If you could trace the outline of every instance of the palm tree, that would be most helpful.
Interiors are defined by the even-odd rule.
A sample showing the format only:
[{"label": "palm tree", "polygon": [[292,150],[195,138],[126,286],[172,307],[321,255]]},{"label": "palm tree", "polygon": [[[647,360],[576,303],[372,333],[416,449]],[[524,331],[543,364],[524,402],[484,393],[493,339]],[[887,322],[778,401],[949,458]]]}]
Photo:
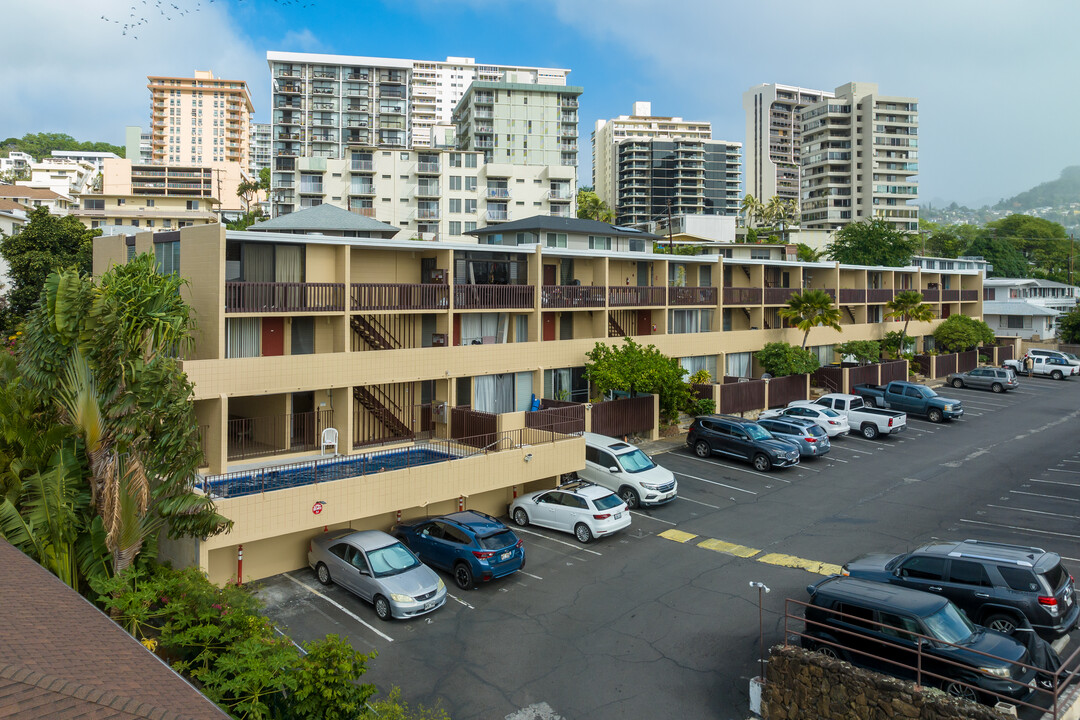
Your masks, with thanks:
[{"label": "palm tree", "polygon": [[827,293],[819,289],[807,289],[790,297],[786,307],[778,311],[780,317],[791,321],[796,327],[805,332],[801,348],[805,349],[810,331],[815,327],[826,326],[838,331],[843,331],[840,325],[841,313],[834,305],[832,299]]},{"label": "palm tree", "polygon": [[764,214],[767,220],[770,225],[783,224],[786,211],[786,204],[784,200],[778,196],[774,195],[766,204],[764,210]]},{"label": "palm tree", "polygon": [[746,227],[752,227],[755,219],[759,219],[763,216],[764,205],[756,198],[751,194],[747,193],[743,199],[740,208],[745,218]]},{"label": "palm tree", "polygon": [[577,217],[584,219],[591,219],[603,222],[610,223],[614,222],[615,217],[614,212],[596,193],[583,189],[579,189],[577,199]]},{"label": "palm tree", "polygon": [[927,322],[934,319],[934,312],[931,306],[924,303],[922,293],[912,290],[899,292],[887,305],[889,312],[885,314],[886,319],[901,318],[905,321],[901,334],[899,350],[899,355],[904,353],[907,331],[910,321]]}]

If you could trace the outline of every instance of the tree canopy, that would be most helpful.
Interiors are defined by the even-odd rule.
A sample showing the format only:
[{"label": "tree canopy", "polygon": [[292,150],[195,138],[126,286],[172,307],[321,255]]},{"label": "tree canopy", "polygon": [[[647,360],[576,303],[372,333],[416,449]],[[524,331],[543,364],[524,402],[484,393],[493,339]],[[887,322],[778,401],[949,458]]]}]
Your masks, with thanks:
[{"label": "tree canopy", "polygon": [[951,352],[970,350],[982,344],[993,344],[995,340],[995,333],[985,322],[962,315],[951,315],[936,327],[933,334],[936,344]]},{"label": "tree canopy", "polygon": [[881,355],[881,345],[878,341],[866,340],[856,340],[838,344],[834,348],[835,352],[842,357],[853,357],[858,364],[862,365],[879,362]]},{"label": "tree canopy", "polygon": [[901,319],[905,322],[900,333],[900,337],[896,344],[897,349],[907,348],[907,332],[910,321],[927,322],[934,319],[934,312],[932,307],[924,303],[922,293],[915,291],[904,291],[896,294],[894,298],[887,303],[886,319]]},{"label": "tree canopy", "polygon": [[1040,218],[1018,214],[1014,214],[1000,220],[987,223],[987,228],[994,237],[1006,239],[1032,263],[1044,273],[1046,277],[1063,277],[1067,272],[1071,244],[1062,225]]},{"label": "tree canopy", "polygon": [[690,406],[692,399],[689,389],[683,380],[684,371],[677,359],[664,356],[654,345],[642,346],[628,337],[623,339],[623,346],[613,346],[599,341],[586,355],[585,376],[601,395],[613,391],[627,392],[632,396],[637,393],[658,394],[661,412],[668,420],[677,417],[678,413]]},{"label": "tree canopy", "polygon": [[1061,342],[1071,344],[1080,344],[1080,307],[1075,307],[1070,312],[1059,317],[1056,322],[1058,336]]},{"label": "tree canopy", "polygon": [[602,222],[613,223],[615,218],[614,211],[605,202],[600,199],[598,195],[590,190],[579,188],[577,199],[577,217],[583,219],[588,219],[597,220]]},{"label": "tree canopy", "polygon": [[50,156],[54,150],[101,152],[112,152],[121,157],[125,157],[126,150],[124,146],[113,145],[109,143],[89,141],[81,142],[66,134],[60,133],[27,133],[21,138],[10,137],[0,142],[0,151],[5,156],[13,151],[25,152],[38,160]]},{"label": "tree canopy", "polygon": [[882,220],[872,220],[866,222],[850,223],[837,231],[826,255],[831,259],[844,264],[896,267],[907,266],[920,246],[917,236],[898,231],[889,223]]},{"label": "tree canopy", "polygon": [[834,305],[831,297],[821,289],[806,289],[794,295],[788,301],[787,306],[778,311],[780,317],[790,321],[800,330],[804,332],[802,347],[805,349],[810,331],[816,327],[822,326],[829,327],[839,332],[843,330],[840,324],[841,315],[838,308]]},{"label": "tree canopy", "polygon": [[816,355],[810,351],[784,342],[770,342],[754,354],[763,371],[774,377],[780,377],[788,375],[809,373],[819,368],[820,364]]},{"label": "tree canopy", "polygon": [[988,274],[992,277],[1000,277],[1023,278],[1029,275],[1029,263],[1022,253],[1007,239],[994,237],[984,234],[972,242],[965,251],[966,255],[982,257],[994,267]]}]

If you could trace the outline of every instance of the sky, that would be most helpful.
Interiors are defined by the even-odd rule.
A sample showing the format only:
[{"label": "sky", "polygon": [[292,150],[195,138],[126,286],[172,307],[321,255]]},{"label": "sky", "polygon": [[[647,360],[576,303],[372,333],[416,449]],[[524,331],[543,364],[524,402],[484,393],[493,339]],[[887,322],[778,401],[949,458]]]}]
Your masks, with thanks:
[{"label": "sky", "polygon": [[779,83],[829,91],[849,81],[877,82],[881,94],[919,98],[919,203],[954,201],[973,206],[991,203],[1057,177],[1064,167],[1080,163],[1080,134],[1074,129],[1080,105],[1074,74],[1080,66],[1080,43],[1074,42],[1080,3],[1066,1],[922,0],[886,4],[872,0],[545,0],[33,0],[0,0],[0,14],[8,30],[0,47],[0,139],[35,132],[63,132],[78,139],[123,143],[125,125],[149,125],[148,75],[190,76],[193,71],[210,69],[219,77],[248,81],[258,121],[268,121],[270,80],[265,52],[273,50],[438,60],[461,55],[485,63],[569,68],[571,84],[581,86],[579,181],[591,185],[590,134],[596,120],[630,113],[635,100],[651,101],[653,113],[712,123],[714,137],[746,143],[742,93],[758,83]]}]

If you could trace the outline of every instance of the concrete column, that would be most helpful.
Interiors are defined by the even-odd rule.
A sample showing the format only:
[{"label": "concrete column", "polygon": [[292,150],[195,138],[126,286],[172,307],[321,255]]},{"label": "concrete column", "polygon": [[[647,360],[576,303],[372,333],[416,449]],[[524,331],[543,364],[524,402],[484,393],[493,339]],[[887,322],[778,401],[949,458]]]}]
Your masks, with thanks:
[{"label": "concrete column", "polygon": [[659,395],[654,393],[652,396],[653,404],[653,408],[654,422],[649,434],[649,440],[660,440],[659,427],[660,418]]},{"label": "concrete column", "polygon": [[338,430],[338,453],[347,455],[353,453],[354,421],[352,387],[347,387],[331,389],[329,401],[334,411],[333,426]]}]

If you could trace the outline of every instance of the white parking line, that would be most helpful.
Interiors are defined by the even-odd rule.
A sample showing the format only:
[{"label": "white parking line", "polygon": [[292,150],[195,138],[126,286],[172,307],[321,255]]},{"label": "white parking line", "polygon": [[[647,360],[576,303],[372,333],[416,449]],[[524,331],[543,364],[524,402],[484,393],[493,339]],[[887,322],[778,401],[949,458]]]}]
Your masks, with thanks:
[{"label": "white parking line", "polygon": [[543,580],[543,578],[539,576],[529,573],[523,570],[519,570],[520,573],[529,577],[533,578],[537,580]]},{"label": "white parking line", "polygon": [[583,552],[585,552],[599,556],[602,556],[602,553],[553,538],[546,535],[519,527],[514,527],[514,532],[529,534],[549,541],[567,546]]},{"label": "white parking line", "polygon": [[1080,516],[1049,512],[1050,511],[1041,511],[1030,509],[1009,507],[1009,506],[992,505],[988,504],[987,507],[998,509],[1002,509],[1046,516],[1080,520]]},{"label": "white parking line", "polygon": [[812,468],[808,467],[801,462],[796,471],[804,471],[802,470],[810,471],[815,473],[819,473],[822,471]]},{"label": "white parking line", "polygon": [[684,501],[693,503],[705,506],[716,509],[720,509],[719,506],[714,505],[700,501],[685,497],[684,495],[679,495],[679,499]]},{"label": "white parking line", "polygon": [[915,427],[909,424],[907,427],[910,430],[917,432],[929,434],[933,434],[937,431]]},{"label": "white parking line", "polygon": [[963,523],[998,527],[1032,533],[1062,537],[1074,539],[1080,539],[1080,535],[1063,533],[1009,525],[998,523],[993,523],[982,521],[963,519],[958,522]]},{"label": "white parking line", "polygon": [[869,455],[873,455],[873,453],[868,451],[851,448],[840,445],[835,443],[831,446],[835,449],[839,449],[860,454]]},{"label": "white parking line", "polygon": [[1080,487],[1080,483],[1072,483],[1060,481],[1047,480],[1041,479],[1030,478],[1029,481],[1033,482],[1058,485],[1072,487]]},{"label": "white parking line", "polygon": [[1080,470],[1070,470],[1054,468],[1047,468],[1048,471],[1060,472],[1065,473],[1076,474],[1080,474]]},{"label": "white parking line", "polygon": [[753,495],[757,495],[756,492],[740,488],[715,481],[702,478],[699,477],[673,471],[673,474],[700,481],[745,493]]},{"label": "white parking line", "polygon": [[283,637],[287,638],[302,655],[308,655],[308,651],[298,644],[289,636],[281,630],[275,625],[272,625],[274,631]]},{"label": "white parking line", "polygon": [[470,609],[476,609],[472,605],[448,592],[447,595],[462,605]]},{"label": "white parking line", "polygon": [[1062,462],[1071,463],[1080,463],[1080,460],[1074,460],[1064,459],[1066,460],[1062,460]]},{"label": "white parking line", "polygon": [[1028,496],[1040,497],[1050,499],[1062,500],[1072,502],[1080,502],[1080,499],[1061,496],[1051,495],[1015,490],[1009,490],[1010,493]]},{"label": "white parking line", "polygon": [[393,642],[393,638],[380,631],[366,622],[356,614],[319,591],[296,579],[287,572],[283,574],[286,578],[326,601],[373,632],[389,642]]},{"label": "white parking line", "polygon": [[750,470],[735,466],[717,462],[689,455],[685,455],[690,459],[723,468],[758,476],[766,479],[779,481],[790,484],[791,481],[772,475],[768,475],[756,471]]},{"label": "white parking line", "polygon": [[832,462],[838,462],[843,463],[848,465],[849,461],[834,457],[828,457],[830,458],[825,458],[827,461]]},{"label": "white parking line", "polygon": [[637,511],[630,511],[632,515],[649,519],[674,526],[678,523],[665,520],[641,513]]},{"label": "white parking line", "polygon": [[[965,399],[963,402],[965,407],[970,404],[974,406],[983,405],[987,405],[1001,407],[1009,407],[1014,403],[996,402],[990,400],[980,399],[970,401]],[[953,388],[949,388],[949,392],[956,390]]]}]

